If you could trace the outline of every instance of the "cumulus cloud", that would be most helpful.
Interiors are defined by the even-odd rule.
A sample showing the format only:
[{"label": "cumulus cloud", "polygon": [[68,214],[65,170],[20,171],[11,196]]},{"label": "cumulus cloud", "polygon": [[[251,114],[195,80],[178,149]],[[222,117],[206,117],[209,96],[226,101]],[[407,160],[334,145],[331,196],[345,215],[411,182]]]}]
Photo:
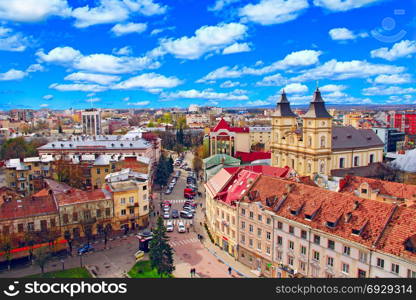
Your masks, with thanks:
[{"label": "cumulus cloud", "polygon": [[251,51],[251,49],[248,43],[235,43],[223,49],[222,55],[223,54],[230,54],[243,52],[247,52]]},{"label": "cumulus cloud", "polygon": [[262,0],[257,4],[248,4],[240,9],[239,14],[244,20],[253,22],[258,23],[262,25],[271,25],[275,24],[284,23],[295,19],[310,6],[307,0]]},{"label": "cumulus cloud", "polygon": [[113,87],[115,89],[143,89],[150,90],[166,88],[172,88],[182,84],[181,80],[175,77],[166,77],[166,76],[154,73],[146,73],[133,77],[121,82]]},{"label": "cumulus cloud", "polygon": [[261,75],[273,72],[277,70],[284,70],[293,67],[301,67],[313,65],[319,62],[320,51],[310,50],[300,50],[302,51],[293,52],[287,55],[284,59],[277,61],[270,65],[259,68],[245,67],[237,67],[239,66],[229,67],[227,66],[221,67],[211,72],[201,79],[200,78],[199,82],[203,82],[211,80],[215,80],[223,78],[236,78],[241,77],[245,75]]},{"label": "cumulus cloud", "polygon": [[24,4],[22,0],[0,0],[0,19],[8,21],[27,22],[35,22],[43,20],[51,16],[56,16],[67,17],[71,14],[71,9],[69,8],[66,0],[24,0]]},{"label": "cumulus cloud", "polygon": [[54,96],[50,94],[46,95],[45,94],[42,98],[45,100],[50,100],[54,98]]},{"label": "cumulus cloud", "polygon": [[147,24],[145,23],[130,23],[132,22],[125,24],[116,24],[116,25],[112,27],[111,31],[117,36],[120,36],[133,33],[140,33],[144,32],[147,28]]},{"label": "cumulus cloud", "polygon": [[248,100],[247,95],[240,94],[239,92],[236,93],[233,91],[229,93],[224,93],[216,92],[210,89],[199,91],[195,89],[189,90],[183,90],[175,92],[162,94],[162,98],[169,99],[179,99],[183,98],[190,99],[195,99],[218,100]]},{"label": "cumulus cloud", "polygon": [[404,40],[393,45],[393,46],[390,50],[386,47],[381,48],[371,51],[371,57],[376,58],[382,58],[389,61],[392,61],[402,57],[409,57],[413,54],[416,53],[416,41]]},{"label": "cumulus cloud", "polygon": [[363,38],[370,36],[366,33],[362,33],[356,34],[352,31],[344,27],[342,28],[334,28],[329,31],[329,34],[332,40],[342,41],[349,40],[354,40],[360,37]]},{"label": "cumulus cloud", "polygon": [[64,92],[71,91],[92,92],[101,92],[107,90],[108,88],[106,87],[94,84],[77,84],[79,83],[73,84],[62,84],[54,83],[49,86],[49,88]]},{"label": "cumulus cloud", "polygon": [[121,78],[118,76],[110,75],[98,74],[81,72],[77,72],[67,75],[64,79],[66,80],[78,82],[86,82],[95,83],[103,85],[108,85],[115,82],[119,81]]},{"label": "cumulus cloud", "polygon": [[45,104],[40,104],[40,107],[44,108],[49,106],[49,104],[47,104],[43,103]]},{"label": "cumulus cloud", "polygon": [[347,11],[349,10],[359,8],[368,5],[383,1],[384,0],[314,0],[313,4],[316,6],[322,7],[328,10],[333,11]]},{"label": "cumulus cloud", "polygon": [[228,24],[221,24],[214,26],[204,26],[195,31],[195,35],[191,37],[186,36],[174,39],[172,38],[161,40],[160,48],[156,51],[161,55],[169,53],[178,58],[189,59],[197,59],[209,52],[217,51],[223,49],[239,40],[243,39],[246,35],[247,29],[245,25],[237,23],[230,23]]},{"label": "cumulus cloud", "polygon": [[150,104],[150,101],[141,101],[137,102],[131,102],[127,103],[128,105],[139,106],[145,106]]},{"label": "cumulus cloud", "polygon": [[412,82],[411,75],[409,74],[397,74],[387,75],[383,74],[378,76],[373,80],[369,80],[369,82],[373,82],[377,84],[403,84]]},{"label": "cumulus cloud", "polygon": [[284,89],[286,93],[291,94],[300,94],[307,93],[308,91],[308,87],[305,85],[298,83],[292,83],[287,85],[282,89]]},{"label": "cumulus cloud", "polygon": [[148,56],[136,57],[125,56],[119,57],[107,54],[97,54],[83,55],[81,52],[70,47],[58,47],[53,49],[46,54],[41,49],[36,53],[40,60],[46,62],[67,65],[79,70],[102,73],[117,74],[129,73],[148,68],[149,69],[159,68],[160,64]]},{"label": "cumulus cloud", "polygon": [[10,69],[9,71],[2,73],[0,73],[0,81],[7,81],[18,80],[22,79],[28,75],[28,73],[24,71],[14,69]]},{"label": "cumulus cloud", "polygon": [[352,78],[366,78],[374,75],[385,74],[398,74],[403,72],[406,68],[397,66],[380,64],[373,64],[366,61],[354,60],[341,62],[333,59],[313,69],[300,71],[302,72],[302,74],[291,78],[290,80],[294,82],[301,82],[326,78],[336,80],[340,80]]},{"label": "cumulus cloud", "polygon": [[325,93],[326,92],[332,92],[330,93],[340,92],[346,89],[347,87],[348,86],[342,85],[341,85],[330,84],[319,87],[319,89],[320,91]]},{"label": "cumulus cloud", "polygon": [[30,44],[29,38],[25,36],[21,33],[20,32],[16,33],[11,29],[6,27],[0,27],[0,50],[4,51],[19,52],[25,51],[26,49]]},{"label": "cumulus cloud", "polygon": [[131,55],[133,51],[131,47],[130,46],[126,46],[118,49],[117,48],[113,49],[112,53],[116,55],[125,56]]},{"label": "cumulus cloud", "polygon": [[258,86],[280,86],[284,84],[287,80],[288,79],[284,78],[281,74],[276,74],[268,76],[265,77],[260,81],[255,84]]},{"label": "cumulus cloud", "polygon": [[215,4],[213,6],[209,7],[208,8],[209,11],[219,11],[228,6],[232,4],[241,1],[239,0],[216,0]]},{"label": "cumulus cloud", "polygon": [[231,88],[239,86],[240,86],[244,85],[237,81],[231,81],[229,80],[224,82],[219,86],[222,88]]},{"label": "cumulus cloud", "polygon": [[396,86],[384,87],[386,86],[374,86],[376,87],[371,87],[363,89],[363,94],[371,96],[372,95],[399,95],[416,93],[416,89],[414,88],[404,88]]}]

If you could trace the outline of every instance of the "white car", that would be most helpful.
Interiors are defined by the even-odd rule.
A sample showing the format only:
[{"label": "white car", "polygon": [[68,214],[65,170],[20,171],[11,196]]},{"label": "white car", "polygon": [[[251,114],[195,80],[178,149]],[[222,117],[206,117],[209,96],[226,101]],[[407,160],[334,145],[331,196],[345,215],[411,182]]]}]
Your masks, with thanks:
[{"label": "white car", "polygon": [[167,232],[173,232],[174,230],[173,222],[174,221],[171,220],[167,221],[167,223],[166,228]]},{"label": "white car", "polygon": [[186,231],[186,229],[184,224],[181,220],[178,224],[178,232],[181,233],[185,233]]},{"label": "white car", "polygon": [[170,218],[170,214],[169,211],[165,211],[163,215],[164,220],[165,219],[169,219]]}]

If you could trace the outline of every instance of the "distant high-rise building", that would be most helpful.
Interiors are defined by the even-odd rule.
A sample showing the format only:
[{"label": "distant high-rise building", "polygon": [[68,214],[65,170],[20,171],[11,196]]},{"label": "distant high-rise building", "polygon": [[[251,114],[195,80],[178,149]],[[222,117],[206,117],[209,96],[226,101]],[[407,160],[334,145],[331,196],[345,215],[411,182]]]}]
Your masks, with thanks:
[{"label": "distant high-rise building", "polygon": [[95,109],[87,109],[83,111],[82,112],[82,120],[83,134],[96,136],[101,134],[101,113],[99,110]]}]

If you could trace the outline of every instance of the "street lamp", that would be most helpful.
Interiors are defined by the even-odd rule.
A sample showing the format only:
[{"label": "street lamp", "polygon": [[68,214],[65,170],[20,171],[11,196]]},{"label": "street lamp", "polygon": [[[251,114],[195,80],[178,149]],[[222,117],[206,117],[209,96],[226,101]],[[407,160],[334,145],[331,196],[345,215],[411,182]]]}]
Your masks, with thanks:
[{"label": "street lamp", "polygon": [[80,260],[80,267],[83,267],[82,257],[82,253],[79,254]]},{"label": "street lamp", "polygon": [[65,270],[64,261],[65,260],[61,259],[62,267],[63,272]]}]

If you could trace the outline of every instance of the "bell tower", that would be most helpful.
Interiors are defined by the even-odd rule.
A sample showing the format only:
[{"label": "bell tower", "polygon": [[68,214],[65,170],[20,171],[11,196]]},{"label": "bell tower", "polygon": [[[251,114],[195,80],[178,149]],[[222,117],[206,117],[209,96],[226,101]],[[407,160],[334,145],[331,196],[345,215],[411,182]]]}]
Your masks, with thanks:
[{"label": "bell tower", "polygon": [[303,122],[303,137],[305,145],[305,150],[307,158],[307,166],[306,170],[307,175],[311,175],[315,173],[329,175],[332,149],[332,117],[326,109],[324,101],[318,87],[315,92],[312,100],[310,103],[308,111],[302,116]]},{"label": "bell tower", "polygon": [[290,104],[287,98],[285,91],[283,90],[280,97],[276,110],[272,116],[272,166],[283,167],[288,165],[287,158],[287,149],[289,141],[286,139],[287,134],[295,129],[297,125],[296,119],[296,115],[291,109]]}]

